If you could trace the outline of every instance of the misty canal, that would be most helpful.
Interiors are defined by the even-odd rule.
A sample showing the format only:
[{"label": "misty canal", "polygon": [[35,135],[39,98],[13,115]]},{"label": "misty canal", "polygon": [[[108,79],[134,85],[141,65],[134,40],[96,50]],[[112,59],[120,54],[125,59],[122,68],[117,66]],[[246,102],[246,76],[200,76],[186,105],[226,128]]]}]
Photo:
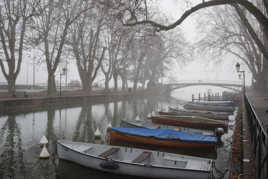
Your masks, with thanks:
[{"label": "misty canal", "polygon": [[[124,178],[127,176],[121,176],[104,173],[86,168],[70,162],[59,160],[56,154],[56,141],[59,139],[66,139],[76,141],[99,143],[107,143],[106,129],[110,126],[120,126],[121,119],[135,119],[137,115],[142,119],[147,120],[146,116],[153,111],[162,110],[167,110],[167,106],[177,106],[184,103],[182,100],[186,101],[191,99],[192,94],[204,93],[209,90],[215,92],[222,92],[223,89],[212,87],[192,87],[174,91],[170,97],[163,97],[149,96],[146,99],[137,97],[123,101],[112,102],[100,104],[81,104],[80,106],[65,108],[47,108],[41,111],[5,116],[0,117],[0,179],[12,178],[17,179],[23,178],[30,179],[38,178],[47,179],[61,178],[67,179],[80,178],[78,179],[99,178]],[[201,151],[196,153],[191,153],[188,155],[194,155],[208,158],[212,158],[216,160],[216,166],[220,171],[224,171],[230,164],[230,154],[233,130],[233,126],[229,126],[228,132],[222,136],[223,146],[219,147],[214,154],[205,154]],[[41,151],[39,141],[44,134],[48,139],[48,150],[51,155],[49,159],[39,159],[39,155]],[[94,134],[97,129],[101,132],[100,139],[95,140]],[[177,153],[185,153],[187,151],[174,151]],[[230,116],[230,119],[234,118],[234,116]]]}]

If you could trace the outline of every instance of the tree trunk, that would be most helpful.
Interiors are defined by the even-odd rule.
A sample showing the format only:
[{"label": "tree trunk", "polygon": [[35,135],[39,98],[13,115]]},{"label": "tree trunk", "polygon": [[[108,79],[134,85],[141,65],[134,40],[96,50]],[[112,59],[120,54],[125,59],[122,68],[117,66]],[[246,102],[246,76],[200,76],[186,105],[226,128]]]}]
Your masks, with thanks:
[{"label": "tree trunk", "polygon": [[7,82],[8,80],[8,92],[12,97],[16,89],[15,88],[15,84],[16,80],[15,76],[10,74],[8,77]]},{"label": "tree trunk", "polygon": [[259,84],[262,84],[263,82],[264,86],[262,90],[264,91],[268,89],[268,64],[267,60],[264,60],[263,63],[263,70],[261,76],[262,74],[261,78],[262,78]]},{"label": "tree trunk", "polygon": [[113,75],[114,83],[114,90],[117,91],[118,89],[118,75],[116,74]]},{"label": "tree trunk", "polygon": [[105,92],[109,92],[109,79],[107,78],[105,78]]},{"label": "tree trunk", "polygon": [[261,73],[256,74],[256,76],[254,76],[255,81],[256,80],[253,84],[252,82],[252,87],[257,90],[263,90],[267,87],[264,86],[266,86],[265,73],[263,72],[259,72]]},{"label": "tree trunk", "polygon": [[80,75],[81,80],[82,84],[83,91],[86,93],[90,93],[92,89],[92,84],[90,78],[91,77],[88,77],[86,73],[84,73]]},{"label": "tree trunk", "polygon": [[126,88],[126,83],[125,79],[121,77],[122,85],[122,90],[125,90]]},{"label": "tree trunk", "polygon": [[144,79],[142,83],[142,88],[145,89],[145,87],[146,81]]},{"label": "tree trunk", "polygon": [[48,85],[47,94],[48,96],[52,96],[56,95],[57,90],[56,89],[55,77],[54,73],[48,73]]}]

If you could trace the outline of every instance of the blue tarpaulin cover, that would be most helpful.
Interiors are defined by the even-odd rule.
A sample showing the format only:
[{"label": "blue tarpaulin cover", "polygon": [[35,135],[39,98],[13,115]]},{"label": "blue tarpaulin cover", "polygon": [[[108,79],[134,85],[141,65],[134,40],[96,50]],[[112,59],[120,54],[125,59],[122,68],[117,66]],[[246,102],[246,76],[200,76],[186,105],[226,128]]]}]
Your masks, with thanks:
[{"label": "blue tarpaulin cover", "polygon": [[156,129],[136,128],[125,128],[115,127],[111,127],[110,130],[113,130],[118,132],[127,134],[132,135],[146,137],[154,137],[158,139],[167,140],[178,140],[186,142],[190,142],[207,143],[217,143],[217,138],[213,136],[208,136],[200,134],[186,132],[173,130],[171,129]]}]

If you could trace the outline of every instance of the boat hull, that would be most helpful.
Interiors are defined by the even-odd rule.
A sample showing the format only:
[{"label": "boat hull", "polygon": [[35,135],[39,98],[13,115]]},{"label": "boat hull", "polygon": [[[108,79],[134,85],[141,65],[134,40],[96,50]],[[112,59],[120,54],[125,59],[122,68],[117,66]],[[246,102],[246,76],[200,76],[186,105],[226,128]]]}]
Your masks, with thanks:
[{"label": "boat hull", "polygon": [[221,112],[233,112],[234,110],[234,108],[229,106],[219,106],[207,105],[195,104],[187,103],[189,104],[185,104],[184,107],[185,109],[196,110],[204,110],[208,111]]},{"label": "boat hull", "polygon": [[228,128],[227,122],[223,121],[218,121],[214,122],[210,121],[211,122],[203,120],[198,121],[194,121],[190,119],[179,119],[166,117],[152,116],[151,118],[152,122],[159,124],[171,125],[176,126],[187,127],[201,129],[214,130],[217,128],[223,128],[226,132]]},{"label": "boat hull", "polygon": [[204,102],[200,101],[195,101],[197,102],[191,102],[191,104],[207,105],[216,106],[222,106],[224,107],[229,106],[233,107],[234,106],[234,102],[230,101],[220,101],[222,102],[216,101],[208,101]]},{"label": "boat hull", "polygon": [[206,113],[198,112],[200,113],[196,112],[195,112],[178,111],[177,113],[177,111],[165,112],[159,111],[158,113],[161,115],[174,115],[189,116],[197,116],[209,118],[217,120],[229,120],[228,117],[230,115],[225,114],[227,115],[217,114],[219,115],[215,114]]},{"label": "boat hull", "polygon": [[111,145],[116,144],[127,142],[126,143],[140,144],[150,146],[154,146],[170,148],[182,148],[201,149],[214,149],[216,148],[216,144],[214,143],[206,143],[190,142],[186,142],[178,140],[163,140],[152,137],[149,138],[147,137],[133,135],[122,133],[108,129],[109,137],[109,142]]},{"label": "boat hull", "polygon": [[118,161],[115,161],[118,166],[116,169],[105,169],[101,167],[102,163],[108,161],[105,159],[99,158],[97,157],[84,154],[71,149],[59,143],[57,143],[57,152],[60,159],[71,161],[86,167],[101,171],[117,174],[124,175],[129,175],[143,177],[159,178],[194,179],[206,179],[210,178],[211,174],[210,172],[206,171],[187,170],[183,169],[167,168],[160,167],[148,165],[122,162]]}]

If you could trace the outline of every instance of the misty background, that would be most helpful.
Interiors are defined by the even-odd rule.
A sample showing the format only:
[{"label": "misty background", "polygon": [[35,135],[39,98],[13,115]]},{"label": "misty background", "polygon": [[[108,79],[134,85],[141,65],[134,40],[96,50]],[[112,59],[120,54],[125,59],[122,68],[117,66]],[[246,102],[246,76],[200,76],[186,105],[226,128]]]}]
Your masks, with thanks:
[{"label": "misty background", "polygon": [[[177,63],[173,63],[166,72],[166,76],[161,80],[164,82],[171,82],[183,80],[216,80],[239,81],[235,68],[236,61],[242,63],[238,58],[230,54],[225,54],[216,60],[209,54],[200,54],[193,49],[191,59],[187,59],[184,63],[180,63],[179,56]],[[43,83],[47,83],[47,71],[45,62],[40,62],[33,66],[33,59],[38,59],[42,54],[35,49],[31,49],[24,53],[21,70],[16,81],[19,84],[26,84],[31,85],[33,82],[34,68],[35,70],[35,84]],[[204,21],[205,17],[201,17],[200,14],[204,13],[208,10],[204,9],[196,14],[192,15],[187,19],[178,27],[171,31],[180,31],[191,46],[194,46],[200,36],[201,29],[206,28],[203,26],[199,26],[199,21]],[[195,4],[190,4],[186,1],[167,0],[163,1],[157,1],[153,6],[159,10],[162,16],[166,17],[171,22],[175,21],[184,11]],[[66,58],[62,57],[59,66],[59,68],[67,67],[67,82],[75,80],[80,80],[76,65],[75,59],[70,57]],[[241,68],[246,71],[246,84],[251,85],[251,74],[245,65],[242,64]],[[103,83],[104,77],[99,71],[95,82],[101,84]],[[0,73],[0,83],[7,83],[2,73]],[[59,81],[59,75],[55,75],[56,81]],[[199,4],[200,0],[191,1]],[[111,80],[109,85],[113,86],[113,81]],[[65,84],[65,76],[63,81]],[[59,72],[55,73],[59,74]]]}]

